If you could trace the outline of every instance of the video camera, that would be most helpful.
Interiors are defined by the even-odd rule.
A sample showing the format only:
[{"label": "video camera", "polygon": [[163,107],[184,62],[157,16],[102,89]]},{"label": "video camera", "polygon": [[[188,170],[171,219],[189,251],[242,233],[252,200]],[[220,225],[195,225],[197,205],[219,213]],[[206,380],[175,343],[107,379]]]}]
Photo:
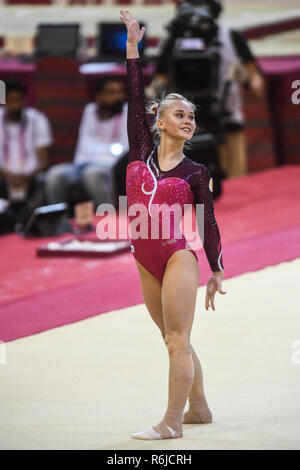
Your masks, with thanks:
[{"label": "video camera", "polygon": [[220,134],[221,118],[230,114],[226,109],[226,95],[229,83],[222,88],[220,84],[221,62],[222,58],[221,45],[218,39],[218,25],[217,20],[222,10],[221,2],[217,0],[190,0],[177,3],[176,15],[166,27],[173,42],[173,47],[170,60],[170,76],[174,89],[185,95],[191,94],[198,109],[196,118],[200,127],[216,135]]},{"label": "video camera", "polygon": [[216,20],[222,10],[221,4],[216,0],[185,0],[178,3],[175,17],[165,28],[175,37],[189,36],[192,37],[201,37],[207,44],[215,37],[217,30],[217,25]]}]

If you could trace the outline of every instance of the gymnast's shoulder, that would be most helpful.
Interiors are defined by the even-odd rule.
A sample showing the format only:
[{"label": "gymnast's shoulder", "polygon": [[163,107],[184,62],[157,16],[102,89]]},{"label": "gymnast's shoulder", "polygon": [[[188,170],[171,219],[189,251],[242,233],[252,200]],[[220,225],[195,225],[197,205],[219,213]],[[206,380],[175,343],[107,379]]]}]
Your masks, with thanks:
[{"label": "gymnast's shoulder", "polygon": [[206,165],[203,164],[195,161],[193,160],[189,157],[185,155],[185,164],[190,167],[191,171],[196,174],[200,175],[207,176],[209,175],[209,171]]}]

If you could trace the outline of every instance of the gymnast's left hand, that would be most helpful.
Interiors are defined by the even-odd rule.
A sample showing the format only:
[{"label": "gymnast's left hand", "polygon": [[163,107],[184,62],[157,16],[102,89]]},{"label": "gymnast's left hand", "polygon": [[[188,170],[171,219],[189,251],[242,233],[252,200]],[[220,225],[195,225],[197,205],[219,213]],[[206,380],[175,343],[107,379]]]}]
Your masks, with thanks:
[{"label": "gymnast's left hand", "polygon": [[217,291],[222,294],[226,294],[226,293],[222,288],[222,281],[224,274],[222,271],[214,272],[213,272],[207,284],[206,292],[205,305],[206,310],[209,310],[210,305],[212,309],[215,310],[214,298]]}]

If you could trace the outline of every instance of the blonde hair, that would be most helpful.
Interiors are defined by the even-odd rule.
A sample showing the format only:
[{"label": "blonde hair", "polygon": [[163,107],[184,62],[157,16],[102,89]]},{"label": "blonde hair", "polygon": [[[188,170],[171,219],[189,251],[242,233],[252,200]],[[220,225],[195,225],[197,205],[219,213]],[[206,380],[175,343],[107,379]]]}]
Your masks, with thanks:
[{"label": "blonde hair", "polygon": [[[157,124],[158,121],[162,116],[164,112],[169,106],[173,102],[176,100],[181,100],[185,102],[191,106],[194,113],[196,111],[197,107],[195,104],[182,95],[178,93],[170,93],[162,97],[161,101],[151,101],[146,108],[148,112],[155,115],[155,120],[153,124],[150,129],[154,136],[157,141],[159,141],[161,136],[161,132]],[[192,142],[185,141],[184,148],[188,149],[192,146]]]}]

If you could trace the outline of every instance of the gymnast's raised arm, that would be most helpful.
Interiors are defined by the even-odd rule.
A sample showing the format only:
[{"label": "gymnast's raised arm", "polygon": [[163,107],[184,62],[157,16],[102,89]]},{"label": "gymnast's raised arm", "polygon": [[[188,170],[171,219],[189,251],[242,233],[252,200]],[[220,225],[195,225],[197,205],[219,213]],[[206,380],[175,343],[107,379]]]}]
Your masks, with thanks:
[{"label": "gymnast's raised arm", "polygon": [[153,138],[146,119],[143,72],[141,67],[138,49],[138,44],[141,40],[145,31],[145,27],[140,28],[137,19],[127,10],[120,10],[120,18],[124,23],[127,29],[126,55],[127,63],[127,76],[128,98],[128,112],[127,125],[129,145],[129,163],[135,160],[144,160],[150,149],[153,145]]}]

